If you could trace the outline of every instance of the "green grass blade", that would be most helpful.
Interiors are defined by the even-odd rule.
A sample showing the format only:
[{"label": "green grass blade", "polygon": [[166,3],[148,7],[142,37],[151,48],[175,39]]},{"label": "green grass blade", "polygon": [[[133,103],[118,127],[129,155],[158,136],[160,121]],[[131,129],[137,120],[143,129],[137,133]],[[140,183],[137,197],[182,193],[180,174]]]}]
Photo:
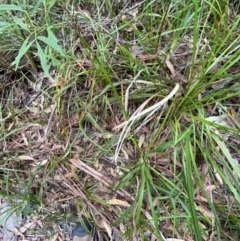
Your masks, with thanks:
[{"label": "green grass blade", "polygon": [[18,11],[23,11],[22,8],[19,7],[19,6],[12,4],[7,5],[9,4],[0,4],[0,11],[15,11],[13,10]]},{"label": "green grass blade", "polygon": [[46,54],[43,51],[43,50],[38,42],[36,42],[38,53],[38,55],[40,59],[41,65],[44,71],[44,74],[47,76],[51,75],[49,73],[50,65],[49,67],[47,58]]},{"label": "green grass blade", "polygon": [[30,36],[26,38],[23,43],[20,49],[19,50],[18,54],[15,59],[11,64],[11,65],[15,65],[15,69],[17,69],[19,66],[21,58],[25,55],[32,45],[33,45],[34,41],[31,41],[29,44],[28,42],[30,38]]}]

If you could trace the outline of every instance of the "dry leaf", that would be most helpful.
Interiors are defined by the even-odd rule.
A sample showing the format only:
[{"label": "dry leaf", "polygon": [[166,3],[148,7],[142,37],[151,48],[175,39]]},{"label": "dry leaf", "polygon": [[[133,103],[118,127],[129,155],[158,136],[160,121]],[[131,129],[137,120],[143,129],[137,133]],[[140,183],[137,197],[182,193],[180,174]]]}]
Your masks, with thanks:
[{"label": "dry leaf", "polygon": [[21,133],[24,143],[26,146],[30,146],[29,145],[28,141],[24,133]]},{"label": "dry leaf", "polygon": [[144,143],[145,137],[145,136],[143,133],[139,138],[138,147],[141,148],[143,143]]},{"label": "dry leaf", "polygon": [[74,147],[78,152],[79,153],[86,151],[85,150],[85,149],[77,145],[74,145]]},{"label": "dry leaf", "polygon": [[215,239],[215,235],[216,237],[217,233],[216,231],[212,231],[212,232],[208,240],[209,241],[214,241]]},{"label": "dry leaf", "polygon": [[109,132],[105,132],[104,134],[102,133],[96,133],[94,134],[97,138],[98,137],[106,139],[109,139],[113,137],[113,134]]},{"label": "dry leaf", "polygon": [[129,155],[132,157],[134,157],[134,150],[133,146],[129,143],[127,143],[127,146],[126,151],[128,154]]},{"label": "dry leaf", "polygon": [[120,223],[119,226],[120,230],[122,234],[126,232],[126,229],[123,223]]},{"label": "dry leaf", "polygon": [[34,161],[34,158],[33,158],[29,156],[22,155],[17,157],[19,158],[17,159],[24,160],[30,160]]},{"label": "dry leaf", "polygon": [[45,160],[40,161],[35,164],[32,164],[32,166],[36,166],[41,165],[39,166],[45,165],[48,161],[48,159],[43,159]]},{"label": "dry leaf", "polygon": [[51,151],[61,149],[63,149],[63,146],[61,145],[56,145],[54,144],[51,149]]},{"label": "dry leaf", "polygon": [[58,236],[58,241],[63,241],[63,240],[60,236],[59,234]]},{"label": "dry leaf", "polygon": [[10,123],[9,124],[9,125],[7,129],[9,132],[11,130],[14,124],[14,122]]},{"label": "dry leaf", "polygon": [[44,109],[44,112],[48,114],[51,113],[52,113],[53,109],[54,111],[55,105],[56,104],[53,104],[48,107],[49,108]]},{"label": "dry leaf", "polygon": [[41,113],[40,112],[39,108],[35,107],[28,107],[26,106],[27,109],[31,112],[35,114]]},{"label": "dry leaf", "polygon": [[17,236],[21,236],[22,238],[23,239],[24,239],[24,235],[16,228],[14,228],[14,232]]},{"label": "dry leaf", "polygon": [[196,208],[206,216],[211,219],[214,217],[213,213],[208,210],[207,210],[203,207],[201,206],[199,206]]},{"label": "dry leaf", "polygon": [[58,238],[58,233],[57,233],[49,240],[52,241],[56,241]]},{"label": "dry leaf", "polygon": [[214,167],[214,170],[215,176],[221,186],[223,185],[223,181],[221,177],[217,171],[216,171]]},{"label": "dry leaf", "polygon": [[157,239],[157,237],[153,234],[151,234],[151,241],[156,241]]},{"label": "dry leaf", "polygon": [[63,179],[62,175],[57,175],[57,174],[54,176],[54,180],[58,181],[62,181],[64,178]]},{"label": "dry leaf", "polygon": [[101,219],[99,223],[101,227],[105,229],[107,231],[108,235],[112,241],[112,230],[109,224],[103,219]]},{"label": "dry leaf", "polygon": [[31,228],[33,228],[34,225],[36,225],[32,222],[28,223],[24,224],[25,225],[21,227],[20,230],[21,233],[24,233]]},{"label": "dry leaf", "polygon": [[207,203],[208,201],[206,198],[201,195],[197,195],[195,199],[196,200],[198,201]]},{"label": "dry leaf", "polygon": [[130,204],[127,202],[122,200],[116,199],[109,199],[111,200],[107,201],[108,204],[117,205],[121,206],[130,207]]},{"label": "dry leaf", "polygon": [[79,12],[84,16],[90,19],[91,17],[91,15],[89,11],[85,10],[79,9]]},{"label": "dry leaf", "polygon": [[203,164],[201,170],[201,175],[203,178],[203,185],[206,186],[208,185],[210,179],[208,171],[208,168],[206,164]]},{"label": "dry leaf", "polygon": [[175,76],[176,73],[175,72],[173,64],[168,60],[166,60],[166,64],[171,73],[172,76]]},{"label": "dry leaf", "polygon": [[172,238],[168,238],[164,240],[169,241],[184,241],[186,240],[180,239]]},{"label": "dry leaf", "polygon": [[130,160],[129,159],[128,153],[124,150],[126,149],[122,148],[122,151],[126,160]]},{"label": "dry leaf", "polygon": [[206,186],[205,189],[207,193],[212,193],[213,190],[216,190],[216,186],[214,185],[208,185],[210,186]]},{"label": "dry leaf", "polygon": [[113,168],[110,168],[110,172],[112,176],[112,177],[117,178],[118,175],[117,174]]},{"label": "dry leaf", "polygon": [[100,163],[97,162],[93,164],[94,168],[99,172],[101,172],[103,169],[104,165]]}]

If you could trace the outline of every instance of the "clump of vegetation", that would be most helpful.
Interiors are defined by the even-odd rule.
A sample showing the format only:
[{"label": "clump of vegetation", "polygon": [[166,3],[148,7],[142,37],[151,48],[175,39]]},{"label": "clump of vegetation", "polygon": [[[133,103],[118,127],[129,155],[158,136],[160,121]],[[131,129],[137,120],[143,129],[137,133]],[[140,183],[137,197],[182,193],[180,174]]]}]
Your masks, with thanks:
[{"label": "clump of vegetation", "polygon": [[159,1],[155,0],[131,1],[80,1],[28,1],[8,1],[0,5],[0,39],[1,43],[0,58],[0,131],[1,197],[13,208],[4,214],[8,216],[18,210],[24,214],[25,222],[33,225],[27,230],[22,231],[23,236],[44,234],[48,237],[57,233],[64,239],[67,235],[61,226],[63,221],[87,220],[95,225],[95,232],[100,240],[175,240],[235,240],[239,235],[239,196],[240,160],[239,144],[240,66],[239,3],[224,0],[206,1]]}]

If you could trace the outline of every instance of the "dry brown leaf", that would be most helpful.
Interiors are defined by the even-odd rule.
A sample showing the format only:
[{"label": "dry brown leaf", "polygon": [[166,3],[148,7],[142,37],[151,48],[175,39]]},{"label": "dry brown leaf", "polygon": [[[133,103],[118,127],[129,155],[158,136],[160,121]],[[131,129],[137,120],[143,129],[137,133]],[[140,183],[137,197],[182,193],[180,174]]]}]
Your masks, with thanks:
[{"label": "dry brown leaf", "polygon": [[221,177],[215,169],[214,167],[215,176],[221,186],[223,185],[223,181]]},{"label": "dry brown leaf", "polygon": [[21,133],[22,137],[23,140],[25,145],[28,146],[29,146],[28,140],[27,139],[25,133],[21,132],[23,133]]},{"label": "dry brown leaf", "polygon": [[176,73],[175,72],[173,64],[169,61],[171,60],[166,60],[166,64],[168,68],[171,73],[172,76],[175,76]]},{"label": "dry brown leaf", "polygon": [[191,123],[192,121],[192,119],[186,115],[183,115],[183,119],[188,123]]},{"label": "dry brown leaf", "polygon": [[[200,221],[198,221],[198,225],[200,226],[202,230],[206,230],[208,228]],[[202,238],[203,238],[204,241],[207,241],[208,239],[208,234],[206,233],[204,233]]]},{"label": "dry brown leaf", "polygon": [[202,202],[208,203],[208,200],[206,198],[199,194],[199,195],[196,196],[195,200]]},{"label": "dry brown leaf", "polygon": [[186,240],[180,239],[172,238],[168,238],[164,240],[169,241],[184,241]]},{"label": "dry brown leaf", "polygon": [[39,108],[35,107],[27,107],[28,111],[29,111],[35,114],[39,114],[41,111],[40,112]]},{"label": "dry brown leaf", "polygon": [[104,165],[97,162],[93,164],[94,168],[99,172],[101,172],[103,169]]},{"label": "dry brown leaf", "polygon": [[[97,171],[80,160],[78,159],[79,160],[73,159],[68,160],[76,167],[87,173],[91,176],[95,178],[95,179],[99,181],[108,187],[113,184],[113,181],[108,178],[101,173]],[[133,197],[127,192],[123,189],[119,190],[117,190],[117,193],[122,196],[125,197],[131,197],[133,200]]]},{"label": "dry brown leaf", "polygon": [[133,22],[132,27],[128,27],[124,29],[126,30],[124,31],[131,32],[136,28],[136,24],[134,23]]},{"label": "dry brown leaf", "polygon": [[205,189],[207,193],[212,193],[213,190],[216,190],[216,186],[214,185],[208,185],[210,186],[206,186]]},{"label": "dry brown leaf", "polygon": [[69,172],[71,173],[64,174],[64,179],[68,179],[72,178],[75,174],[76,173]]},{"label": "dry brown leaf", "polygon": [[113,168],[110,168],[110,172],[112,176],[112,177],[117,178],[118,175],[117,174]]},{"label": "dry brown leaf", "polygon": [[42,228],[43,226],[42,221],[38,218],[40,217],[34,216],[33,215],[32,219],[38,226]]},{"label": "dry brown leaf", "polygon": [[14,122],[11,122],[8,127],[7,129],[9,132],[12,128],[14,124]]},{"label": "dry brown leaf", "polygon": [[54,176],[54,180],[57,181],[62,181],[64,178],[63,179],[62,175],[55,174]]},{"label": "dry brown leaf", "polygon": [[25,225],[21,227],[20,230],[21,233],[24,233],[31,228],[33,228],[34,224],[35,226],[34,222],[30,222],[30,223],[23,224]]},{"label": "dry brown leaf", "polygon": [[202,206],[199,206],[196,208],[206,216],[211,219],[214,217],[213,213],[206,209]]},{"label": "dry brown leaf", "polygon": [[203,185],[206,186],[209,184],[210,176],[209,178],[208,168],[206,164],[203,164],[201,168],[201,175],[203,178]]},{"label": "dry brown leaf", "polygon": [[157,237],[153,234],[151,234],[151,241],[156,241],[157,239]]},{"label": "dry brown leaf", "polygon": [[134,150],[133,146],[129,143],[127,143],[126,147],[127,145],[126,151],[128,154],[129,155],[132,157],[134,157]]},{"label": "dry brown leaf", "polygon": [[58,235],[58,239],[59,241],[63,241],[63,239],[59,236],[61,235]]},{"label": "dry brown leaf", "polygon": [[169,164],[169,159],[167,158],[160,158],[162,157],[158,158],[154,161],[158,164],[163,165]]},{"label": "dry brown leaf", "polygon": [[141,55],[139,55],[139,59],[142,61],[146,62],[150,60],[154,60],[158,58],[158,54],[151,55],[143,54]]},{"label": "dry brown leaf", "polygon": [[49,240],[52,241],[56,241],[58,238],[58,233],[57,233]]},{"label": "dry brown leaf", "polygon": [[35,164],[32,164],[32,166],[41,166],[45,165],[48,161],[48,159],[43,159],[45,160],[40,161]]},{"label": "dry brown leaf", "polygon": [[[156,198],[155,198],[152,203],[153,205],[154,208],[158,203],[158,199]],[[148,204],[146,208],[147,211],[150,211],[151,209],[150,205]]]},{"label": "dry brown leaf", "polygon": [[103,219],[102,218],[99,222],[100,226],[106,230],[110,239],[112,240],[112,229],[108,223]]},{"label": "dry brown leaf", "polygon": [[139,138],[138,147],[141,148],[143,143],[144,143],[145,137],[145,136],[143,133]]},{"label": "dry brown leaf", "polygon": [[77,145],[74,145],[74,148],[78,151],[76,152],[80,153],[84,152],[85,149]]},{"label": "dry brown leaf", "polygon": [[91,17],[91,15],[89,11],[85,10],[79,9],[79,12],[84,16],[90,19]]},{"label": "dry brown leaf", "polygon": [[123,223],[120,223],[119,225],[120,231],[122,234],[125,233],[126,229]]},{"label": "dry brown leaf", "polygon": [[16,228],[14,228],[14,233],[17,235],[22,237],[22,239],[24,239],[24,235]]},{"label": "dry brown leaf", "polygon": [[130,207],[130,204],[127,202],[122,200],[116,199],[111,199],[107,201],[108,204],[117,205],[126,207]]},{"label": "dry brown leaf", "polygon": [[129,160],[129,156],[127,152],[126,152],[124,148],[122,148],[122,151],[126,160]]},{"label": "dry brown leaf", "polygon": [[17,157],[19,158],[17,159],[24,160],[30,160],[35,161],[33,157],[22,155]]},{"label": "dry brown leaf", "polygon": [[58,145],[54,144],[51,149],[51,151],[58,150],[59,149],[63,149],[63,146],[62,145]]},{"label": "dry brown leaf", "polygon": [[215,235],[217,235],[217,232],[215,231],[213,231],[210,236],[208,240],[209,241],[214,241],[215,239]]},{"label": "dry brown leaf", "polygon": [[95,136],[98,137],[106,139],[109,139],[113,137],[113,135],[114,134],[110,133],[107,132],[103,134],[101,133],[95,133]]}]

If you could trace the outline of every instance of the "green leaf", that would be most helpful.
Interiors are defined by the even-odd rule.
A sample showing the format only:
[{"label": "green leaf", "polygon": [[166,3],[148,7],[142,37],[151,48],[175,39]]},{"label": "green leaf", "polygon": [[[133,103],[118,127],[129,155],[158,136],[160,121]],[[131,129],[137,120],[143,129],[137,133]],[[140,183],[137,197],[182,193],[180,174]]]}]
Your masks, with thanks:
[{"label": "green leaf", "polygon": [[152,151],[154,152],[161,152],[167,149],[167,148],[174,147],[174,143],[173,140],[172,140],[165,142],[160,144],[160,145],[157,146],[155,150]]},{"label": "green leaf", "polygon": [[57,43],[58,41],[58,40],[54,34],[51,30],[51,28],[49,27],[47,28],[48,38],[51,39]]},{"label": "green leaf", "polygon": [[40,59],[41,65],[43,69],[44,73],[46,76],[50,76],[49,71],[49,67],[47,63],[47,58],[38,42],[36,42],[38,51],[38,55]]},{"label": "green leaf", "polygon": [[5,28],[10,26],[11,24],[7,22],[1,21],[0,24],[0,28]]},{"label": "green leaf", "polygon": [[15,65],[15,69],[17,69],[19,65],[21,59],[26,53],[29,49],[33,43],[35,41],[31,41],[28,45],[29,37],[27,37],[23,43],[18,53],[18,54],[15,59],[11,64],[12,66]]},{"label": "green leaf", "polygon": [[176,132],[175,139],[176,140],[170,140],[166,142],[164,142],[158,145],[153,151],[154,152],[161,152],[168,148],[173,147],[180,143],[186,136],[187,135],[188,135],[190,130],[188,128],[187,130],[179,135],[178,136]]},{"label": "green leaf", "polygon": [[65,56],[64,52],[62,48],[59,44],[58,45],[54,35],[50,35],[52,36],[48,36],[48,38],[44,36],[39,36],[38,39],[43,42],[47,45],[51,47],[63,56]]},{"label": "green leaf", "polygon": [[192,140],[190,139],[190,135],[187,135],[185,139],[185,146],[184,151],[185,156],[184,157],[186,161],[185,164],[184,168],[185,176],[185,185],[188,196],[189,207],[191,215],[192,220],[192,224],[195,235],[195,240],[200,241],[202,241],[201,230],[199,227],[197,214],[195,201],[194,199],[195,193],[193,178],[192,180],[193,170],[192,164],[194,161],[194,149],[192,145]]},{"label": "green leaf", "polygon": [[117,186],[114,188],[117,190],[119,190],[125,186],[127,186],[127,183],[130,182],[132,181],[130,180],[135,180],[135,176],[137,175],[139,171],[141,171],[139,166],[135,166],[137,167],[133,169],[128,172],[125,176],[121,176],[121,180]]},{"label": "green leaf", "polygon": [[161,240],[162,240],[162,236],[159,229],[157,229],[155,228],[159,226],[158,217],[158,216],[155,209],[153,202],[153,198],[151,190],[153,187],[155,190],[151,174],[150,173],[148,168],[145,168],[145,175],[147,180],[146,181],[146,187],[147,195],[151,212],[152,216],[153,219],[148,221],[151,222],[152,226],[156,229],[156,233]]},{"label": "green leaf", "polygon": [[23,214],[25,217],[29,215],[32,211],[32,209],[30,203],[27,203],[23,210]]},{"label": "green leaf", "polygon": [[30,15],[35,17],[35,16],[39,10],[40,7],[43,1],[44,0],[37,0],[39,1],[35,1],[34,4],[32,11],[29,13]]},{"label": "green leaf", "polygon": [[29,32],[30,32],[28,27],[22,20],[22,19],[15,16],[13,18],[14,22],[18,25],[23,29]]},{"label": "green leaf", "polygon": [[0,7],[0,11],[12,10],[23,11],[19,6],[12,4],[13,5],[5,4],[1,4]]},{"label": "green leaf", "polygon": [[145,167],[145,165],[142,166],[141,175],[141,183],[138,194],[137,208],[136,213],[136,224],[139,225],[140,223],[140,219],[143,203],[144,196],[145,194],[145,189],[146,179],[144,171]]},{"label": "green leaf", "polygon": [[56,1],[57,0],[51,0],[50,2],[49,0],[48,10],[49,12],[54,5],[55,5]]}]

